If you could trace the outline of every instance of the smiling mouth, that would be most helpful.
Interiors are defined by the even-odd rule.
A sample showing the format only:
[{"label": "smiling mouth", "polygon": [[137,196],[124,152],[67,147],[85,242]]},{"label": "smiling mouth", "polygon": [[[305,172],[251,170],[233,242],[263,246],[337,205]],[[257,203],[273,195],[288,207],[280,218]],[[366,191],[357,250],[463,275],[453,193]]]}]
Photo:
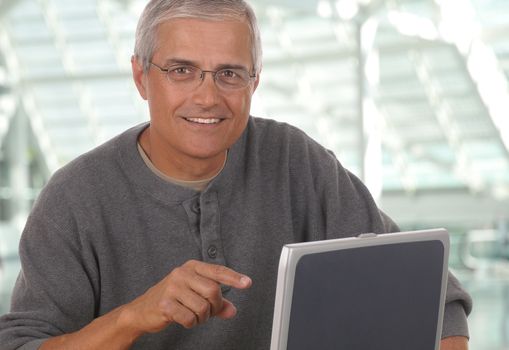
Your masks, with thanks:
[{"label": "smiling mouth", "polygon": [[186,121],[194,123],[199,124],[209,125],[221,123],[219,122],[223,121],[223,119],[217,118],[184,118]]}]

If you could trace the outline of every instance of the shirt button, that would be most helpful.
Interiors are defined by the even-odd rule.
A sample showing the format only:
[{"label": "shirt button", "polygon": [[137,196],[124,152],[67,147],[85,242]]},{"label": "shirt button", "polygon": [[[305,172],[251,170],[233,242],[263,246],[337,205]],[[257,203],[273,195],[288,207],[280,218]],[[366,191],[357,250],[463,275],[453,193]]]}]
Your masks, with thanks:
[{"label": "shirt button", "polygon": [[207,253],[210,258],[216,258],[217,256],[217,250],[216,246],[212,245],[207,249]]},{"label": "shirt button", "polygon": [[192,204],[191,209],[193,212],[197,214],[200,213],[200,203],[201,202],[197,201]]}]

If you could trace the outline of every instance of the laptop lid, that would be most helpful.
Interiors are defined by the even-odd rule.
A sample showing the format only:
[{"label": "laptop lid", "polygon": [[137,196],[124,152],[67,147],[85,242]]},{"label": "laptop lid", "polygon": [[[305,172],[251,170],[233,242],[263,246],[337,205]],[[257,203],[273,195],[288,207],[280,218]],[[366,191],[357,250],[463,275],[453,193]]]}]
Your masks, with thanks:
[{"label": "laptop lid", "polygon": [[271,350],[299,350],[303,349],[338,350],[409,350],[439,350],[448,270],[449,238],[447,231],[443,229],[382,234],[363,234],[357,237],[291,244],[285,245],[282,250],[279,265],[271,344]]}]

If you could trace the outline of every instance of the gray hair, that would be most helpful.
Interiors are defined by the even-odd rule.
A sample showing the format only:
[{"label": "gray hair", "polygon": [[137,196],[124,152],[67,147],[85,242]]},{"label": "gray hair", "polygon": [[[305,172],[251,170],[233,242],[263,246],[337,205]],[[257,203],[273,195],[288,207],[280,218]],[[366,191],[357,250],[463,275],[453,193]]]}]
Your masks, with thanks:
[{"label": "gray hair", "polygon": [[137,60],[141,62],[145,73],[150,69],[150,62],[157,47],[156,39],[158,26],[162,23],[173,19],[182,18],[195,18],[215,21],[230,20],[240,21],[247,20],[250,29],[251,37],[251,54],[255,72],[257,74],[261,71],[262,63],[262,51],[260,33],[255,14],[251,6],[243,0],[151,0],[146,6],[140,18],[136,31],[134,54]]}]

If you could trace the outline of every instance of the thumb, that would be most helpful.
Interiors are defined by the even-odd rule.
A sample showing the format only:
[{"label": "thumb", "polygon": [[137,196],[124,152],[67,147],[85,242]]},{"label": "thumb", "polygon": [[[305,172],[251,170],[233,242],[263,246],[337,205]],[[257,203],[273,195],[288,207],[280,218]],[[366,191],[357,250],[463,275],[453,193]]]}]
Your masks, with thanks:
[{"label": "thumb", "polygon": [[237,311],[237,309],[231,302],[226,299],[223,299],[223,308],[214,316],[216,316],[222,319],[228,319],[232,318],[236,315]]}]

